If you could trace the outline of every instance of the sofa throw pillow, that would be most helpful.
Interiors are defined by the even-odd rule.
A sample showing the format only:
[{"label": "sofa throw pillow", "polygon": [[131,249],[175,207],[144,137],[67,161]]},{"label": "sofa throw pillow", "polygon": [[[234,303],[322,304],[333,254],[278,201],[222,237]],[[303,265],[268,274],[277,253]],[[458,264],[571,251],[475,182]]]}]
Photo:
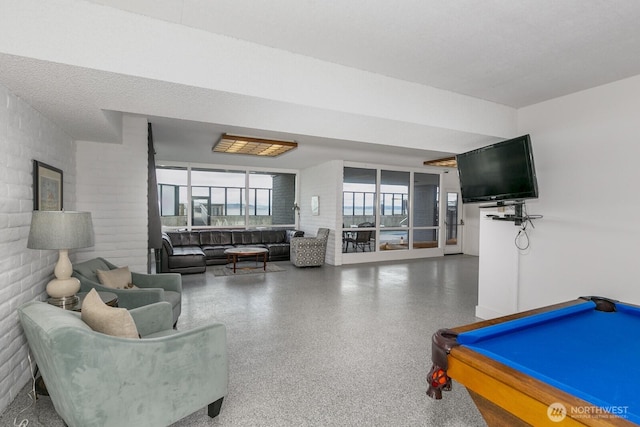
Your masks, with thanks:
[{"label": "sofa throw pillow", "polygon": [[117,289],[130,289],[137,288],[132,282],[132,276],[128,267],[122,267],[111,270],[96,270],[96,273],[101,284],[108,288]]},{"label": "sofa throw pillow", "polygon": [[102,300],[94,288],[85,296],[81,309],[81,319],[94,331],[113,336],[125,338],[140,338],[134,321],[129,311],[123,308],[116,308],[106,305]]}]

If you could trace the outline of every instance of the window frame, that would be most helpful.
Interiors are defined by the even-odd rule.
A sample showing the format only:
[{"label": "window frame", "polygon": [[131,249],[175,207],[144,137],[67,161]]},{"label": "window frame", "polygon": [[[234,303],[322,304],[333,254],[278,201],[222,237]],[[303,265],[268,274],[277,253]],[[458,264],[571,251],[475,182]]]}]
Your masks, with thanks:
[{"label": "window frame", "polygon": [[[295,170],[274,168],[240,167],[224,165],[158,161],[155,169],[169,169],[184,168],[187,172],[187,201],[185,214],[187,218],[186,230],[207,229],[254,229],[265,228],[265,225],[253,224],[251,220],[252,215],[250,207],[251,194],[254,189],[250,187],[250,174],[288,174],[293,176],[294,182],[294,190],[291,197],[294,201],[298,200],[299,184],[299,171]],[[203,188],[209,188],[209,197],[211,209],[219,204],[214,202],[213,189],[225,188],[225,205],[223,209],[226,217],[228,193],[227,188],[240,189],[241,194],[240,207],[244,220],[244,224],[227,224],[193,225],[192,199],[205,196],[192,196],[194,187]],[[244,187],[235,187],[192,185],[192,174],[193,170],[200,171],[227,172],[244,174]],[[291,215],[294,222],[283,224],[272,224],[267,228],[298,228],[298,219],[293,210]],[[273,217],[273,189],[271,187],[269,201],[269,217]],[[166,183],[158,184],[159,199],[158,204],[162,206],[162,200],[160,192],[160,186],[175,185]],[[184,229],[185,226],[163,226],[163,229]],[[256,190],[266,190],[261,187]]]}]

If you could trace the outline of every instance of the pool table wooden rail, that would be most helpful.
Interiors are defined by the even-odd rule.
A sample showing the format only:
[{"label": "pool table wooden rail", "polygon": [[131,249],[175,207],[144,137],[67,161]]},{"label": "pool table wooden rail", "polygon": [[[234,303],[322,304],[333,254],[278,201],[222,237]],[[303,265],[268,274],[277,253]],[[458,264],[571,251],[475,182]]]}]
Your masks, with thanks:
[{"label": "pool table wooden rail", "polygon": [[[489,426],[609,426],[637,426],[626,419],[611,416],[606,418],[591,417],[578,414],[574,419],[571,408],[580,408],[593,407],[594,405],[491,359],[463,346],[456,346],[451,349],[447,358],[448,365],[447,372],[449,377],[466,387],[471,397]],[[541,308],[478,322],[452,329],[453,332],[460,333],[548,311],[583,303],[583,298]],[[562,403],[567,410],[567,417],[560,422],[553,422],[547,415],[548,407],[554,403]]]}]

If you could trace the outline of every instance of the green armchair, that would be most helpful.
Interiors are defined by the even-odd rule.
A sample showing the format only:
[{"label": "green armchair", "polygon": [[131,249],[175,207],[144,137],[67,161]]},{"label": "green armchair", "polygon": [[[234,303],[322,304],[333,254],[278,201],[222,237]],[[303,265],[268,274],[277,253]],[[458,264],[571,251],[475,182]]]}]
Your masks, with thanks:
[{"label": "green armchair", "polygon": [[146,274],[131,272],[133,283],[140,289],[115,289],[101,285],[97,275],[97,270],[113,270],[119,268],[101,257],[90,260],[73,265],[73,276],[79,279],[82,292],[89,292],[93,287],[99,292],[110,292],[118,295],[118,306],[124,308],[131,309],[158,302],[166,301],[172,305],[174,327],[176,325],[181,311],[182,278],[179,273]]},{"label": "green armchair", "polygon": [[19,318],[31,350],[42,376],[55,409],[69,427],[167,426],[208,405],[208,416],[218,416],[228,385],[228,368],[225,325],[217,323],[203,325],[188,331],[172,330],[172,309],[167,301],[129,310],[142,339],[119,338],[93,331],[81,318],[79,313],[61,309],[40,301],[32,301],[18,308]]}]

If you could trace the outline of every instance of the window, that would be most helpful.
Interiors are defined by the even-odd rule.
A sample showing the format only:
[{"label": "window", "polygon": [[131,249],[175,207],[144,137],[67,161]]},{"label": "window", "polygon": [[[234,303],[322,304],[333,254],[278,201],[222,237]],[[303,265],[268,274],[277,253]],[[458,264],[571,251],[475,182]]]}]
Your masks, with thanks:
[{"label": "window", "polygon": [[413,224],[413,249],[438,247],[439,204],[439,175],[423,173],[414,173],[414,195]]},{"label": "window", "polygon": [[458,193],[456,192],[448,192],[447,194],[446,225],[446,245],[456,245],[458,242]]},{"label": "window", "polygon": [[168,227],[182,227],[187,226],[188,182],[188,172],[186,168],[157,168],[156,171],[158,186],[158,198],[162,225]]},{"label": "window", "polygon": [[[170,227],[190,226],[195,227],[237,227],[242,226],[269,227],[273,225],[286,226],[295,226],[295,213],[292,209],[296,198],[295,184],[297,175],[290,173],[238,171],[198,168],[175,168],[157,167],[159,200],[163,226]],[[181,171],[182,175],[175,175],[176,170]],[[190,206],[187,197],[190,189]],[[180,213],[179,218],[175,220],[176,212]],[[186,184],[190,176],[190,185]]]},{"label": "window", "polygon": [[355,168],[344,167],[343,183],[343,252],[374,251],[375,246],[376,200],[377,171],[375,169]]},{"label": "window", "polygon": [[376,183],[376,170],[372,169],[350,168],[344,167],[343,194],[343,221],[345,227],[354,226],[366,222],[375,224],[375,205]]},{"label": "window", "polygon": [[[391,170],[384,170],[349,167],[345,167],[343,174],[343,252],[357,252],[437,248],[439,243],[439,196],[440,175],[436,174]],[[379,189],[377,184],[379,178]]]},{"label": "window", "polygon": [[192,169],[191,174],[192,196],[192,226],[210,226],[229,227],[245,225],[245,172],[199,169]]},{"label": "window", "polygon": [[282,225],[295,224],[295,213],[293,209],[295,201],[295,174],[253,172],[249,174],[249,210],[248,215],[249,221],[249,225],[258,226]]},{"label": "window", "polygon": [[381,229],[380,234],[380,250],[405,250],[409,248],[409,242],[407,230],[409,226],[409,213],[408,209],[409,197],[410,172],[382,170],[381,173],[380,196],[380,225]]}]

